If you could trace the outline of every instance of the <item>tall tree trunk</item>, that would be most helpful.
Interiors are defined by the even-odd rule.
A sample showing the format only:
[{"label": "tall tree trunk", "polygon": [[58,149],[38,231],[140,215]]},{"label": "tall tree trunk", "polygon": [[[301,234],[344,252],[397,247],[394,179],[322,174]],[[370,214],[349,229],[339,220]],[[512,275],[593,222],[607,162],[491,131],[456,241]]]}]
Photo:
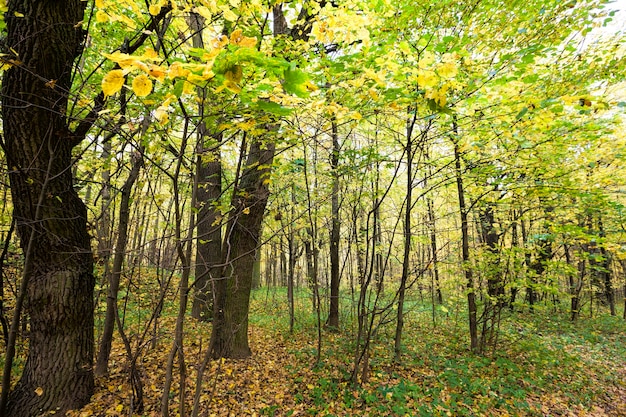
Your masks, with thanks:
[{"label": "tall tree trunk", "polygon": [[[626,320],[626,281],[624,281],[623,290],[623,298],[624,304],[623,315],[623,319]],[[626,275],[626,260],[620,260],[621,268],[622,266],[622,270]]]},{"label": "tall tree trunk", "polygon": [[[543,224],[544,234],[537,239],[537,252],[534,260],[530,264],[529,268],[533,273],[530,275],[529,284],[526,288],[530,311],[532,312],[537,301],[537,293],[535,288],[539,281],[538,280],[544,273],[546,269],[547,263],[553,256],[552,245],[552,238],[549,234],[550,232],[547,219]],[[545,207],[546,217],[554,210],[552,207]]]},{"label": "tall tree trunk", "polygon": [[[214,358],[244,358],[251,355],[248,339],[248,313],[252,280],[253,266],[257,252],[262,221],[269,194],[269,177],[275,150],[273,139],[265,140],[256,137],[250,145],[245,168],[238,186],[233,195],[232,210],[228,223],[223,249],[224,263],[223,273],[215,286],[213,328],[210,344],[210,349]],[[268,130],[275,130],[271,125]]]},{"label": "tall tree trunk", "polygon": [[[221,224],[217,224],[219,211],[216,204],[222,193],[221,178],[222,174],[221,161],[216,144],[211,151],[205,148],[201,151],[197,159],[197,165],[198,187],[196,191],[199,209],[198,214],[196,260],[194,290],[194,295],[192,307],[192,316],[197,319],[204,320],[210,320],[212,315],[212,305],[213,301],[212,288],[214,280],[218,279],[222,269],[218,266],[221,262],[222,229]],[[214,139],[219,143],[220,135],[213,135]]]},{"label": "tall tree trunk", "polygon": [[402,274],[398,291],[398,299],[394,345],[394,359],[400,362],[401,354],[401,344],[404,321],[404,305],[406,288],[409,275],[411,242],[411,216],[412,202],[413,180],[413,158],[414,154],[413,143],[413,132],[417,117],[417,113],[416,109],[412,109],[411,117],[407,120],[406,129],[406,142],[405,149],[407,165],[406,173],[407,185],[405,200],[404,225],[403,235],[404,239],[403,246]]},{"label": "tall tree trunk", "polygon": [[[218,278],[221,270],[217,265],[221,264],[222,227],[218,220],[219,211],[217,205],[222,193],[222,168],[220,150],[222,136],[221,132],[208,132],[205,116],[207,89],[198,87],[197,91],[200,101],[198,112],[201,118],[198,128],[198,136],[196,169],[197,185],[196,194],[198,210],[197,229],[196,264],[195,269],[194,293],[191,316],[200,320],[207,321],[211,319],[213,298],[212,291],[214,280]],[[188,22],[194,33],[192,39],[194,47],[203,48],[204,44],[202,37],[204,25],[204,18],[196,13],[191,13]]]},{"label": "tall tree trunk", "polygon": [[[492,258],[489,263],[489,270],[487,273],[487,289],[489,297],[500,298],[504,293],[504,288],[501,275],[500,275],[498,243],[499,243],[499,235],[495,227],[495,218],[492,204],[488,204],[479,214],[482,239],[489,253]],[[498,303],[503,300],[499,299]]]},{"label": "tall tree trunk", "polygon": [[[93,290],[94,286],[93,259],[87,227],[87,210],[75,190],[71,169],[73,148],[82,138],[69,130],[66,114],[73,64],[80,51],[84,36],[80,23],[83,19],[85,2],[80,0],[50,1],[29,0],[25,1],[8,1],[6,50],[15,51],[19,64],[6,71],[2,84],[2,111],[5,142],[4,146],[8,162],[14,214],[22,248],[26,251],[31,267],[25,270],[24,279],[30,322],[30,335],[28,357],[20,380],[10,396],[4,416],[29,417],[51,410],[60,415],[69,409],[81,407],[88,402],[94,390],[93,363]],[[3,406],[9,387],[5,385],[3,391]],[[5,365],[5,375],[11,366],[10,359]]]},{"label": "tall tree trunk", "polygon": [[332,139],[331,168],[332,180],[331,203],[331,224],[330,247],[330,295],[329,314],[326,325],[334,330],[339,328],[339,297],[340,277],[339,254],[340,231],[339,210],[339,173],[338,169],[340,148],[338,136],[337,124],[334,119],[332,122]]},{"label": "tall tree trunk", "polygon": [[[600,248],[601,257],[600,266],[600,271],[604,287],[604,294],[606,301],[609,305],[611,315],[616,316],[615,298],[612,279],[611,268],[611,257],[605,246],[603,244]],[[600,217],[598,220],[598,231],[600,238],[604,239],[606,236],[602,220]]]},{"label": "tall tree trunk", "polygon": [[128,177],[121,189],[121,196],[117,243],[116,241],[115,252],[111,274],[109,278],[109,286],[107,298],[104,328],[100,343],[95,369],[96,375],[101,376],[106,375],[108,371],[108,362],[111,350],[117,311],[117,301],[123,265],[124,260],[126,256],[126,248],[128,240],[128,233],[130,214],[130,206],[131,192],[137,179],[138,179],[143,161],[142,151],[140,150],[137,154],[133,154],[133,164]]},{"label": "tall tree trunk", "polygon": [[470,346],[472,351],[477,351],[479,348],[476,298],[475,294],[473,273],[470,263],[469,240],[469,234],[467,212],[467,206],[465,200],[465,192],[463,182],[460,151],[458,144],[458,129],[456,120],[453,121],[453,131],[455,135],[454,141],[454,153],[456,181],[459,203],[462,239],[461,245],[462,251],[462,267],[465,277],[467,291],[470,341]]}]

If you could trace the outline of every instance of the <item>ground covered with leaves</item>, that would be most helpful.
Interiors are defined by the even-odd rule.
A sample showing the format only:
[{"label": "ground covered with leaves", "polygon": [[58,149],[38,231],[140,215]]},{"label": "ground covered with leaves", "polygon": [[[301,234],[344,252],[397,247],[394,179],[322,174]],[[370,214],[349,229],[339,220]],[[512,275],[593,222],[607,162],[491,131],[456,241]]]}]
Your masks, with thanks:
[{"label": "ground covered with leaves", "polygon": [[[467,333],[463,317],[439,312],[434,325],[426,307],[408,315],[403,360],[400,364],[393,362],[392,327],[379,333],[373,342],[366,380],[358,387],[350,383],[354,352],[352,329],[347,327],[336,333],[323,331],[321,362],[316,363],[317,332],[314,315],[300,314],[292,334],[288,328],[288,316],[282,303],[257,293],[251,311],[251,343],[254,354],[250,359],[213,361],[209,363],[203,379],[200,401],[200,416],[557,416],[626,416],[626,321],[616,317],[581,318],[577,323],[568,322],[566,315],[553,312],[511,313],[503,320],[497,349],[485,356],[472,355],[467,348]],[[112,355],[110,376],[97,380],[97,390],[90,405],[67,414],[72,417],[129,415],[132,398],[124,347],[117,340]],[[167,359],[170,347],[174,318],[162,318],[160,337],[155,348],[146,347],[138,365],[143,383],[144,409],[140,416],[159,416]],[[192,406],[198,370],[208,343],[211,325],[190,320],[186,324],[185,353],[187,374],[184,398],[188,412]],[[175,383],[170,393],[170,415],[178,415],[180,402],[179,384]]]}]

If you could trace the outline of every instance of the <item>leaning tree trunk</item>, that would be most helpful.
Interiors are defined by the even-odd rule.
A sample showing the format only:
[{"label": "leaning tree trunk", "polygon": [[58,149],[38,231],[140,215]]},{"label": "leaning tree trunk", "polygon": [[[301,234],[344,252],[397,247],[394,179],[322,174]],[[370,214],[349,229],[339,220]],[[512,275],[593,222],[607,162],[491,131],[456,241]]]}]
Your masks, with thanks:
[{"label": "leaning tree trunk", "polygon": [[10,169],[10,182],[16,222],[22,248],[28,254],[30,266],[24,276],[30,327],[28,357],[19,382],[9,396],[8,407],[2,415],[16,417],[31,417],[51,410],[62,416],[66,410],[80,407],[88,402],[94,390],[93,369],[93,258],[86,224],[87,214],[85,206],[75,191],[72,176],[72,149],[81,139],[70,132],[66,115],[73,63],[80,51],[84,36],[80,23],[83,19],[85,2],[80,0],[50,1],[23,0],[8,2],[6,49],[15,52],[15,65],[5,73],[1,92],[5,151]]}]

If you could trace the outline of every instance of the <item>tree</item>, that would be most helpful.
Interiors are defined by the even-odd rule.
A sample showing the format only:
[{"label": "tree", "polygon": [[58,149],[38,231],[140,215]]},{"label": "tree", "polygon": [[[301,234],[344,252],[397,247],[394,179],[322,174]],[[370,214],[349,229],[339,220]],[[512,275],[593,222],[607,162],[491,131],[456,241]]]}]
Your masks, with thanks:
[{"label": "tree", "polygon": [[[10,181],[15,218],[25,261],[20,298],[26,298],[30,324],[30,334],[28,358],[20,380],[8,398],[7,408],[2,410],[5,416],[24,417],[37,415],[44,411],[62,412],[88,403],[94,389],[93,362],[94,337],[93,306],[93,259],[87,227],[87,211],[75,189],[72,174],[72,150],[85,136],[90,121],[71,132],[67,115],[68,95],[71,88],[74,61],[81,53],[85,35],[82,25],[85,3],[79,0],[45,1],[28,0],[8,2],[6,41],[13,65],[4,75],[1,92],[4,135],[3,147],[11,170]],[[12,351],[10,346],[5,364],[2,399],[3,407],[8,394]],[[11,331],[13,345],[20,312],[18,307]]]},{"label": "tree", "polygon": [[[269,176],[276,146],[272,138],[266,141],[261,138],[254,138],[249,150],[245,168],[233,197],[233,210],[230,216],[225,234],[225,240],[223,249],[224,263],[223,273],[215,285],[215,300],[213,316],[213,329],[211,337],[210,348],[213,357],[244,358],[251,355],[248,339],[248,320],[250,293],[252,286],[253,266],[257,252],[262,221],[269,194]],[[267,127],[271,131],[275,128]]]}]

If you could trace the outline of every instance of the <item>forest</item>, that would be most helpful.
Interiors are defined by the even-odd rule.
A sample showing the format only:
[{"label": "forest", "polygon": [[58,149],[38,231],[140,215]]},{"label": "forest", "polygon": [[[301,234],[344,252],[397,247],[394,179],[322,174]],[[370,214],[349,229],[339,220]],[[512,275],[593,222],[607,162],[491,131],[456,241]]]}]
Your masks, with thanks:
[{"label": "forest", "polygon": [[2,335],[0,417],[88,416],[626,416],[626,14],[624,1],[594,0],[340,0],[0,0],[0,193],[0,320]]}]

